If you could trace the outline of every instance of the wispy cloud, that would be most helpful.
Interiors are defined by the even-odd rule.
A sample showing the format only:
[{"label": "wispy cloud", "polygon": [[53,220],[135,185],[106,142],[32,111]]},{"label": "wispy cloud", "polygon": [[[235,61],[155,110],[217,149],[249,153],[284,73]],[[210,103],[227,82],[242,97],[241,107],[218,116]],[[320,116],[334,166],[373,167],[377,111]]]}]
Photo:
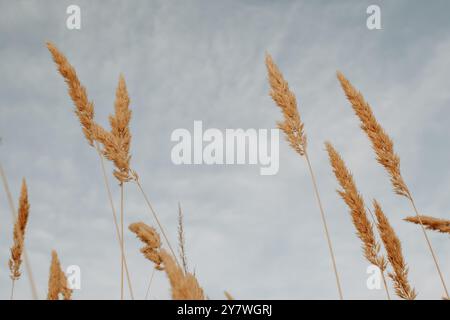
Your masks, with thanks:
[{"label": "wispy cloud", "polygon": [[[205,126],[220,128],[273,128],[280,115],[269,96],[264,61],[265,50],[271,53],[297,95],[310,144],[310,155],[314,163],[333,239],[345,297],[384,299],[383,291],[369,291],[366,287],[365,263],[346,208],[334,191],[336,187],[323,146],[324,139],[331,139],[346,160],[367,200],[377,196],[403,243],[405,257],[410,266],[410,281],[418,290],[420,299],[441,297],[439,280],[418,229],[400,220],[410,214],[408,205],[391,192],[388,179],[376,163],[369,145],[335,78],[338,68],[363,92],[380,121],[393,137],[402,161],[403,173],[423,213],[443,218],[449,211],[450,174],[447,169],[450,157],[448,145],[450,58],[449,20],[442,15],[449,10],[449,3],[436,1],[432,7],[418,1],[381,2],[383,31],[370,31],[365,28],[365,10],[369,1],[350,1],[331,3],[327,1],[245,1],[173,3],[165,1],[102,2],[79,1],[82,11],[82,31],[65,30],[65,8],[71,1],[0,2],[0,75],[0,134],[3,138],[0,157],[9,177],[14,194],[18,195],[22,175],[28,178],[31,208],[27,246],[42,297],[46,289],[51,249],[56,249],[63,265],[78,264],[82,269],[82,290],[74,292],[74,298],[119,298],[120,258],[97,157],[82,136],[62,79],[57,73],[44,44],[50,39],[69,57],[95,104],[99,121],[106,124],[108,114],[112,112],[115,86],[120,72],[124,73],[130,93],[132,112],[132,162],[173,240],[176,240],[177,202],[183,203],[189,259],[210,298],[222,298],[222,290],[228,290],[237,298],[336,298],[337,294],[325,241],[305,166],[284,142],[280,143],[280,172],[274,177],[261,177],[254,166],[174,166],[170,159],[170,133],[178,127],[191,128],[194,120],[203,120]],[[144,297],[151,267],[138,252],[139,244],[132,234],[126,234],[127,254],[137,296]],[[126,223],[142,220],[153,223],[135,186],[126,186]],[[0,202],[0,260],[7,264],[12,228],[6,200]],[[444,271],[450,269],[449,240],[441,235],[430,234]],[[167,284],[162,274],[156,280],[152,297],[168,298]],[[17,298],[30,298],[26,280],[17,283]],[[8,284],[8,273],[0,271],[0,281]],[[7,298],[10,288],[2,285],[0,295]]]}]

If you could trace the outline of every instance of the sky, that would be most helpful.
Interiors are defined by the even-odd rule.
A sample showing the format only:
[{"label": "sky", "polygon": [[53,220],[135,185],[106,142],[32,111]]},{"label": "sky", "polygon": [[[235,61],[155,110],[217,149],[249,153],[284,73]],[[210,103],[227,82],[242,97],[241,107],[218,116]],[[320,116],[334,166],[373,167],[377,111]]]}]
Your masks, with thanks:
[{"label": "sky", "polygon": [[[194,121],[202,120],[204,128],[233,129],[274,129],[282,116],[270,97],[264,60],[266,52],[271,54],[296,94],[308,139],[308,151],[316,175],[333,244],[345,299],[385,299],[385,291],[367,289],[367,265],[345,204],[336,193],[337,183],[332,173],[323,142],[331,141],[354,174],[355,181],[367,204],[378,199],[402,242],[404,256],[409,266],[409,278],[420,299],[439,299],[444,293],[420,229],[401,220],[413,213],[409,202],[394,194],[384,169],[376,163],[371,147],[335,77],[340,69],[365,96],[378,119],[394,141],[404,177],[422,214],[449,219],[450,208],[450,151],[448,147],[450,112],[450,54],[450,3],[446,1],[274,1],[13,1],[0,0],[0,159],[16,202],[23,176],[28,181],[31,210],[26,235],[26,246],[41,299],[46,297],[51,250],[55,248],[64,267],[78,265],[81,271],[81,289],[74,291],[74,299],[120,299],[120,253],[97,154],[84,139],[63,79],[57,72],[44,43],[50,40],[67,56],[95,104],[96,119],[105,126],[114,104],[114,94],[120,73],[124,74],[131,99],[132,164],[173,245],[177,240],[177,207],[180,202],[184,215],[188,263],[210,299],[223,299],[225,289],[238,299],[338,299],[334,276],[306,162],[288,146],[280,134],[279,170],[276,175],[262,176],[256,165],[175,165],[171,159],[171,133],[178,128],[193,130]],[[8,262],[12,240],[12,220],[3,186],[0,190],[0,298],[9,299],[10,290]],[[125,247],[135,298],[144,299],[153,266],[138,252],[142,244],[126,229]],[[125,225],[139,221],[156,225],[135,183],[125,184]],[[428,232],[448,285],[450,282],[450,244],[448,235]],[[170,297],[165,273],[156,272],[148,299],[166,299]],[[382,30],[368,30],[366,8],[372,4],[380,5]],[[68,30],[66,8],[73,3],[81,8],[81,30]],[[15,298],[31,299],[26,272],[16,284]],[[110,175],[115,205],[119,205],[119,186]],[[108,174],[114,169],[107,163]]]}]

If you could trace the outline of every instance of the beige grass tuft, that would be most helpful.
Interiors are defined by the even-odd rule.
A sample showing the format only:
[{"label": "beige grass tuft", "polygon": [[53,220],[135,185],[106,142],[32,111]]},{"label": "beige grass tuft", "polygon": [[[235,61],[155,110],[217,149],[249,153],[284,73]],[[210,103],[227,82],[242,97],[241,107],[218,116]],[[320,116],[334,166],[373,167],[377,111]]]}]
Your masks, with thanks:
[{"label": "beige grass tuft", "polygon": [[393,280],[396,294],[403,299],[410,300],[414,300],[417,295],[414,289],[410,285],[408,279],[408,268],[405,262],[402,251],[401,243],[380,206],[378,202],[375,199],[373,203],[376,219],[377,217],[377,226],[386,251],[388,259],[393,269],[394,273],[389,273],[389,277]]},{"label": "beige grass tuft", "polygon": [[426,229],[431,230],[438,231],[438,232],[450,234],[450,220],[440,219],[428,216],[422,215],[420,215],[420,218],[412,216],[404,219],[406,221],[420,225],[420,223],[419,219],[420,219],[422,223],[426,228]]},{"label": "beige grass tuft", "polygon": [[[8,202],[10,208],[12,220],[16,221],[17,217],[17,213],[14,205],[14,201],[11,193],[6,175],[0,162],[0,177],[2,181],[5,191]],[[38,291],[35,283],[30,261],[28,257],[26,247],[23,248],[23,253],[25,268],[27,272],[32,295],[34,300],[38,300],[39,296],[38,295]]]},{"label": "beige grass tuft", "polygon": [[130,169],[129,165],[130,159],[129,150],[130,146],[131,136],[129,129],[129,123],[131,116],[131,112],[128,107],[130,101],[128,95],[124,78],[120,75],[118,87],[116,91],[115,114],[110,117],[110,123],[112,127],[112,131],[108,132],[94,120],[94,104],[88,100],[86,88],[81,83],[77,75],[75,70],[64,55],[51,43],[47,41],[47,47],[52,55],[53,59],[57,66],[58,70],[65,80],[67,84],[69,94],[75,106],[75,112],[80,122],[84,134],[90,145],[93,146],[95,140],[99,142],[105,147],[102,151],[106,158],[114,163],[116,170],[113,175],[122,183],[130,179]]},{"label": "beige grass tuft", "polygon": [[129,108],[130,101],[125,81],[123,75],[120,74],[118,86],[116,90],[115,109],[115,114],[110,116],[109,119],[111,127],[111,134],[116,138],[117,146],[116,154],[112,158],[117,169],[114,173],[115,177],[120,181],[123,182],[131,180],[130,173],[130,151],[131,135],[129,127],[132,112]]},{"label": "beige grass tuft", "polygon": [[140,251],[146,258],[154,263],[157,270],[163,270],[162,263],[162,259],[160,254],[161,246],[160,236],[153,227],[149,226],[142,222],[137,222],[129,225],[129,230],[136,234],[136,235],[145,245]]},{"label": "beige grass tuft", "polygon": [[325,142],[326,148],[333,171],[342,189],[337,191],[349,208],[353,223],[357,231],[357,236],[362,240],[364,255],[369,262],[379,267],[382,272],[384,272],[386,268],[386,260],[380,253],[380,246],[375,237],[372,224],[368,218],[363,198],[359,193],[353,179],[353,176],[347,168],[342,158],[329,142]]},{"label": "beige grass tuft", "polygon": [[61,267],[57,254],[55,250],[52,250],[52,257],[50,269],[47,300],[59,300],[61,294],[64,300],[71,300],[73,290],[69,288],[66,276]]},{"label": "beige grass tuft", "polygon": [[287,82],[269,54],[267,54],[265,59],[270,87],[270,95],[281,110],[285,121],[278,122],[278,128],[284,132],[286,138],[290,145],[299,155],[304,157],[307,163],[314,191],[319,209],[322,222],[332,263],[333,271],[336,279],[336,283],[340,299],[344,299],[341,286],[331,239],[328,227],[315,176],[307,151],[307,139],[304,130],[304,125],[301,119],[298,111],[296,98],[294,93],[290,90]]},{"label": "beige grass tuft", "polygon": [[193,274],[184,271],[182,267],[178,264],[174,257],[161,248],[161,243],[159,235],[155,229],[142,222],[130,224],[129,229],[146,245],[140,250],[146,258],[154,263],[156,269],[165,271],[168,277],[170,283],[172,299],[175,300],[205,300],[205,295],[196,278]]},{"label": "beige grass tuft", "polygon": [[121,138],[111,133],[106,130],[99,124],[95,123],[92,128],[93,135],[97,141],[103,145],[103,149],[101,151],[105,158],[109,160],[114,164],[115,168],[114,175],[118,181],[122,184],[127,181],[131,180],[130,171],[130,156],[127,150],[121,149],[122,143]]},{"label": "beige grass tuft", "polygon": [[345,93],[361,123],[361,127],[367,135],[372,143],[372,147],[376,154],[377,161],[385,168],[389,175],[394,188],[395,193],[405,197],[409,200],[415,212],[428,247],[433,259],[434,263],[445,293],[448,298],[449,295],[445,281],[439,265],[438,260],[424,227],[412,196],[404,181],[400,171],[400,158],[395,154],[392,140],[387,134],[378,122],[374,115],[370,106],[365,100],[361,93],[354,88],[341,72],[337,72],[337,76]]},{"label": "beige grass tuft", "polygon": [[289,88],[288,82],[285,79],[270,55],[266,53],[266,64],[268,73],[269,81],[271,88],[270,95],[281,110],[285,120],[277,123],[280,130],[284,132],[287,140],[292,148],[299,154],[302,156],[305,154],[307,143],[306,135],[304,131],[304,125],[301,119],[298,111],[296,98],[294,93]]},{"label": "beige grass tuft", "polygon": [[93,146],[94,138],[92,129],[94,122],[94,104],[88,100],[86,89],[80,82],[75,70],[64,55],[51,43],[47,41],[47,47],[52,55],[53,59],[57,66],[60,73],[64,78],[67,85],[69,94],[75,106],[75,112],[79,119],[84,134],[90,145]]},{"label": "beige grass tuft", "polygon": [[205,300],[205,295],[203,290],[200,286],[196,278],[193,274],[189,273],[185,273],[183,269],[178,265],[173,257],[168,253],[164,250],[161,250],[160,255],[163,262],[165,271],[169,279],[171,287],[171,294],[173,300]]},{"label": "beige grass tuft", "polygon": [[26,227],[28,220],[30,205],[28,199],[28,195],[27,186],[24,178],[22,182],[21,192],[19,200],[19,204],[18,215],[16,221],[14,225],[13,236],[13,245],[11,249],[11,257],[9,261],[10,277],[14,281],[19,279],[21,274],[20,268],[22,261],[22,255],[24,246],[25,232]]},{"label": "beige grass tuft", "polygon": [[375,118],[370,106],[365,100],[361,93],[354,88],[341,72],[337,72],[337,76],[346,95],[352,106],[355,113],[361,120],[361,128],[368,136],[372,143],[372,147],[376,154],[377,160],[388,172],[395,191],[397,194],[409,197],[410,193],[401,175],[400,168],[400,158],[394,153],[393,142]]}]

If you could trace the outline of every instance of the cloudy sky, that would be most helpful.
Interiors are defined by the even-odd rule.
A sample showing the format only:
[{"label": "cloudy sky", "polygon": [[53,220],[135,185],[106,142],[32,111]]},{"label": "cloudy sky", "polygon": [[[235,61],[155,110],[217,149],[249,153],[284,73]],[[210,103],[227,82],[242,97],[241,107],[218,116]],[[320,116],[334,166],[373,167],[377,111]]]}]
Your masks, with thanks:
[{"label": "cloudy sky", "polygon": [[[115,299],[120,297],[120,256],[97,155],[83,137],[63,81],[50,58],[44,42],[51,41],[70,59],[95,105],[97,121],[105,125],[113,109],[114,93],[119,74],[124,74],[132,101],[132,164],[172,240],[176,241],[177,205],[180,201],[184,212],[188,261],[209,297],[218,300],[226,289],[237,298],[337,299],[337,291],[319,215],[305,161],[280,140],[280,171],[274,176],[260,176],[258,166],[175,166],[170,159],[172,131],[180,127],[192,130],[194,120],[202,120],[205,128],[231,129],[236,128],[272,129],[281,115],[268,95],[264,53],[272,54],[297,96],[309,140],[309,153],[315,169],[335,250],[345,299],[384,299],[384,290],[369,290],[366,285],[368,263],[364,260],[346,207],[335,192],[336,186],[322,142],[329,139],[345,158],[367,203],[378,198],[399,235],[410,270],[410,280],[422,299],[441,298],[443,291],[420,229],[401,220],[412,213],[408,202],[393,194],[385,171],[375,162],[373,152],[337,82],[335,72],[340,69],[364,94],[378,118],[393,139],[402,162],[403,174],[422,213],[448,218],[450,210],[450,151],[448,147],[450,115],[450,26],[448,1],[361,1],[129,1],[0,1],[0,161],[6,172],[16,202],[22,177],[28,180],[31,208],[26,244],[41,299],[46,295],[51,249],[56,249],[64,266],[77,265],[81,268],[81,289],[73,293],[76,299]],[[10,282],[7,266],[12,238],[12,221],[4,189],[0,188],[0,298],[9,298]],[[128,231],[125,238],[128,262],[136,298],[144,297],[153,266],[139,254],[140,242]],[[155,224],[135,183],[125,187],[125,224],[140,221]],[[450,237],[429,232],[447,281],[450,285]],[[366,29],[366,8],[373,3],[381,6],[382,31]],[[81,8],[82,30],[68,30],[65,25],[67,5],[78,4]],[[166,275],[157,272],[149,298],[160,299],[169,297]],[[32,298],[26,274],[16,284],[16,298]],[[117,206],[120,189],[112,179]]]}]

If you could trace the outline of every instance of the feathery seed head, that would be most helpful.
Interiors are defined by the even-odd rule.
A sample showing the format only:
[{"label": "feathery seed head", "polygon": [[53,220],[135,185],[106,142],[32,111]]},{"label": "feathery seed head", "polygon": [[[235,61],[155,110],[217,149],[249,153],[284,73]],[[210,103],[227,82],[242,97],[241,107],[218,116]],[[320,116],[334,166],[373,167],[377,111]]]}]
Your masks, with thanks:
[{"label": "feathery seed head", "polygon": [[47,300],[59,300],[60,294],[63,296],[64,300],[71,300],[72,292],[73,290],[69,288],[66,276],[63,270],[62,270],[58,256],[55,250],[52,250],[52,256],[50,270],[48,287],[48,291]]},{"label": "feathery seed head", "polygon": [[124,77],[120,74],[118,86],[116,90],[115,109],[115,114],[109,117],[111,128],[111,133],[117,142],[117,149],[115,152],[117,160],[114,163],[116,167],[114,174],[119,181],[123,183],[123,182],[131,180],[129,163],[131,158],[129,154],[131,139],[131,134],[129,129],[129,125],[132,113],[129,107],[130,101]]},{"label": "feathery seed head", "polygon": [[136,236],[146,245],[140,250],[146,258],[154,263],[155,263],[155,268],[159,270],[163,270],[161,264],[162,262],[160,254],[161,246],[160,236],[154,228],[149,226],[142,222],[137,222],[129,225],[129,230],[136,234]]},{"label": "feathery seed head", "polygon": [[64,55],[51,43],[47,41],[47,47],[52,55],[54,61],[58,68],[58,70],[65,80],[68,87],[69,94],[75,106],[75,112],[80,122],[84,134],[90,145],[93,146],[94,137],[92,131],[92,127],[94,123],[94,106],[93,102],[88,101],[87,93],[85,87],[80,82],[75,70]]},{"label": "feathery seed head", "polygon": [[415,291],[410,285],[407,277],[408,275],[408,268],[404,260],[400,241],[378,202],[374,199],[373,203],[378,229],[386,250],[388,259],[393,269],[393,273],[389,273],[389,277],[393,280],[396,293],[400,298],[408,300],[414,300],[417,295]]},{"label": "feathery seed head", "polygon": [[296,98],[293,92],[289,88],[288,83],[285,79],[270,55],[266,53],[266,67],[267,67],[269,83],[271,88],[270,95],[281,110],[285,121],[278,122],[278,128],[284,132],[287,140],[292,148],[299,154],[302,156],[306,153],[307,142],[306,135],[304,131],[304,125],[300,118],[299,112],[298,111]]},{"label": "feathery seed head", "polygon": [[173,257],[164,250],[161,250],[160,254],[163,262],[165,271],[169,279],[171,287],[171,291],[173,300],[205,300],[205,296],[203,290],[200,286],[196,278],[193,274],[189,273],[185,273],[183,269],[179,266],[178,266]]},{"label": "feathery seed head", "polygon": [[13,245],[10,250],[11,252],[11,257],[9,261],[9,268],[11,273],[10,275],[11,279],[15,280],[19,279],[21,274],[20,269],[22,258],[23,249],[24,247],[25,231],[28,220],[30,205],[28,201],[28,194],[27,187],[25,179],[23,179],[22,182],[21,192],[19,200],[19,206],[18,213],[16,221],[14,225],[13,234]]},{"label": "feathery seed head", "polygon": [[386,267],[386,262],[383,256],[379,254],[380,246],[375,237],[372,224],[368,219],[363,198],[359,193],[355,184],[351,173],[347,168],[344,161],[339,154],[329,142],[326,142],[325,145],[333,171],[342,189],[337,191],[349,208],[353,223],[357,231],[357,235],[362,240],[364,254],[367,260],[373,264],[379,267],[381,271],[384,271]]},{"label": "feathery seed head", "polygon": [[450,220],[440,219],[428,216],[422,215],[418,215],[420,216],[414,216],[408,217],[404,219],[405,221],[413,223],[418,224],[422,223],[426,228],[426,229],[431,230],[438,231],[438,232],[450,234]]},{"label": "feathery seed head", "polygon": [[370,106],[365,100],[363,96],[345,77],[339,70],[337,73],[337,77],[340,82],[341,86],[345,93],[347,98],[351,104],[355,113],[360,119],[362,129],[368,136],[372,143],[373,150],[375,151],[377,160],[387,171],[394,189],[395,193],[406,197],[410,197],[409,191],[401,175],[400,168],[400,160],[398,156],[394,151],[393,142],[378,122],[374,115]]},{"label": "feathery seed head", "polygon": [[95,140],[103,145],[102,153],[109,160],[113,162],[116,168],[113,174],[119,180],[121,184],[130,180],[133,178],[130,168],[130,161],[131,157],[129,153],[131,138],[129,127],[129,123],[131,118],[131,112],[128,107],[130,102],[124,78],[121,74],[118,86],[116,90],[115,111],[114,115],[110,116],[111,132],[106,131],[98,124],[94,121],[94,106],[93,102],[88,101],[87,93],[85,87],[81,85],[75,70],[64,55],[51,43],[47,41],[47,46],[60,73],[67,84],[69,94],[75,106],[75,112],[79,120],[86,138],[92,147]]}]

